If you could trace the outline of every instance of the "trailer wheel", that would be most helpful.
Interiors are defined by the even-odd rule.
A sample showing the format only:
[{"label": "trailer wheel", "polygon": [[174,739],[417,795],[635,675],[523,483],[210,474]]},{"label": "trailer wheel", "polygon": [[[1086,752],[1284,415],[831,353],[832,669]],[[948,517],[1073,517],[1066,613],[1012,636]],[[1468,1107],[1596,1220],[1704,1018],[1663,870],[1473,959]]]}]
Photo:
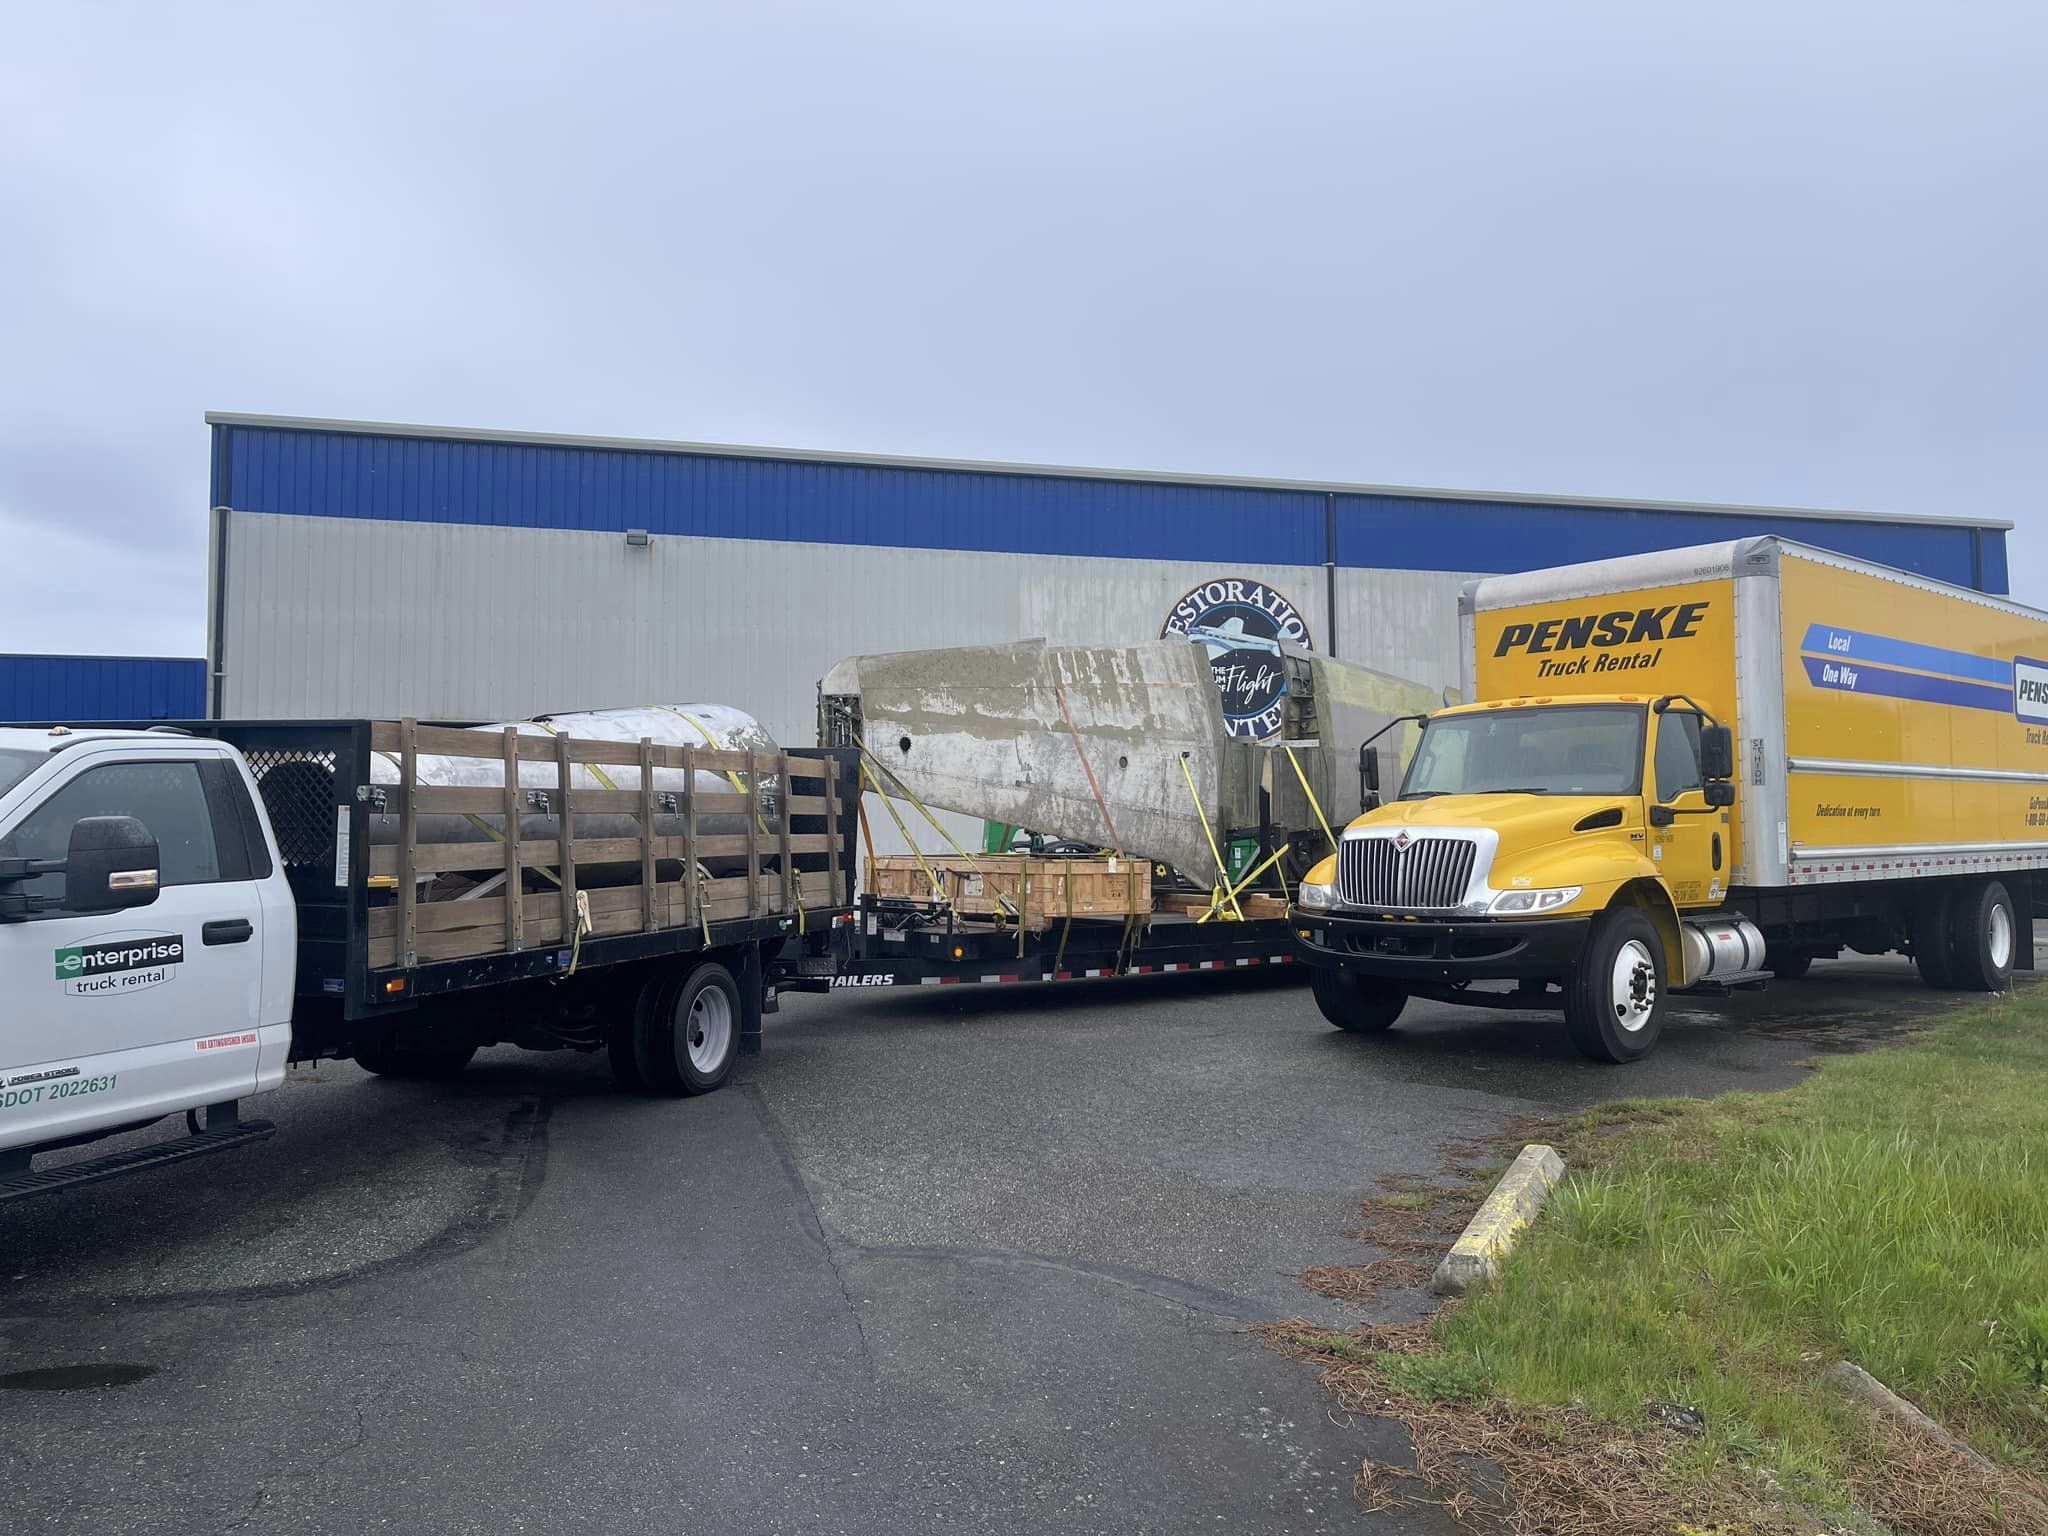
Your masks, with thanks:
[{"label": "trailer wheel", "polygon": [[1648,914],[1633,906],[1611,908],[1595,921],[1587,946],[1564,988],[1564,1013],[1568,1034],[1579,1052],[1591,1060],[1620,1064],[1640,1059],[1657,1044],[1664,1018],[1665,964],[1662,941]]},{"label": "trailer wheel", "polygon": [[1946,989],[1956,984],[1953,969],[1953,937],[1951,932],[1950,915],[1953,899],[1950,890],[1937,887],[1912,905],[1908,938],[1914,960],[1923,983],[1931,988]]},{"label": "trailer wheel", "polygon": [[1951,984],[1964,990],[1994,992],[2008,989],[2013,967],[2018,929],[2011,898],[2003,882],[1991,879],[1960,891],[1949,907],[1951,938]]},{"label": "trailer wheel", "polygon": [[1377,1033],[1386,1030],[1397,1020],[1408,1000],[1408,994],[1388,985],[1344,971],[1318,968],[1312,972],[1311,983],[1315,1001],[1326,1020],[1336,1027],[1352,1033]]},{"label": "trailer wheel", "polygon": [[453,1078],[466,1067],[478,1049],[475,1044],[398,1044],[389,1040],[375,1045],[358,1045],[352,1050],[353,1059],[364,1069],[376,1075],[400,1079],[431,1080]]}]

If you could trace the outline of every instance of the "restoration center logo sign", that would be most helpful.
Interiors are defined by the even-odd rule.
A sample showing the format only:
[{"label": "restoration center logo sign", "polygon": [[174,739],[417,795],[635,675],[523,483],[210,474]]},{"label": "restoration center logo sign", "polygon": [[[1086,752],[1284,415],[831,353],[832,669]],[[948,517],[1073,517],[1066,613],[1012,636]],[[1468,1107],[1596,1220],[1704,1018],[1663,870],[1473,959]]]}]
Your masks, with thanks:
[{"label": "restoration center logo sign", "polygon": [[1181,636],[1204,645],[1222,700],[1230,734],[1250,739],[1264,739],[1280,734],[1286,679],[1278,649],[1279,642],[1314,649],[1305,620],[1293,602],[1265,582],[1243,577],[1215,577],[1190,590],[1171,609],[1160,631],[1161,637]]}]

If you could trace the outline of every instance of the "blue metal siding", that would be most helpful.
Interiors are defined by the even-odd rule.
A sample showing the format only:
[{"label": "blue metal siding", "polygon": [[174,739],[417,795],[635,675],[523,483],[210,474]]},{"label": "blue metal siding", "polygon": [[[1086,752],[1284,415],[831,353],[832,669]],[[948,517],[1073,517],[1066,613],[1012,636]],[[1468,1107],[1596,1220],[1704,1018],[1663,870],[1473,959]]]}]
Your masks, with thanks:
[{"label": "blue metal siding", "polygon": [[1419,570],[1479,570],[1507,574],[1590,560],[1772,534],[1964,586],[1979,586],[1978,540],[1982,551],[1981,590],[2004,594],[2006,578],[2002,532],[1960,526],[1669,510],[1522,504],[1506,501],[1450,501],[1392,496],[1343,495],[1338,498],[1338,563],[1343,566]]},{"label": "blue metal siding", "polygon": [[197,719],[205,716],[205,661],[192,658],[124,657],[0,654],[0,721],[58,721],[80,723],[102,720]]},{"label": "blue metal siding", "polygon": [[[1006,553],[1315,566],[1325,561],[1325,494],[1313,490],[727,456],[713,453],[460,440],[324,428],[216,425],[213,502],[243,511],[362,519],[662,534]],[[1341,492],[1338,496],[1338,563],[1361,568],[1510,573],[1576,561],[1772,533],[1997,594],[2007,591],[2003,532],[1952,525]]]},{"label": "blue metal siding", "polygon": [[1016,553],[1288,564],[1323,563],[1323,497],[1311,492],[719,457],[711,455],[469,442],[229,426],[224,486],[216,475],[214,501],[244,511],[394,520],[683,535]]}]

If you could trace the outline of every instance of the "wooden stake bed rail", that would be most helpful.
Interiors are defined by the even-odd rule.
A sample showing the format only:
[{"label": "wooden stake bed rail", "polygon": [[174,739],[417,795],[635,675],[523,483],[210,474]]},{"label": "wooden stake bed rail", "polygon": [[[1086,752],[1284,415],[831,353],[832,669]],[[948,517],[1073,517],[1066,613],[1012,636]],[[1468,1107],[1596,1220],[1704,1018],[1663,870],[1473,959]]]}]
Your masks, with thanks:
[{"label": "wooden stake bed rail", "polygon": [[[787,932],[808,931],[851,903],[842,827],[849,810],[843,763],[815,753],[757,752],[476,731],[404,721],[370,723],[370,750],[397,770],[398,783],[372,785],[373,836],[360,878],[368,880],[367,963],[374,972],[542,949],[575,950],[597,938],[693,929],[712,942],[711,924],[790,919]],[[475,785],[420,784],[419,759],[462,759],[495,768],[503,783]],[[719,788],[699,787],[698,775],[716,776]]]}]

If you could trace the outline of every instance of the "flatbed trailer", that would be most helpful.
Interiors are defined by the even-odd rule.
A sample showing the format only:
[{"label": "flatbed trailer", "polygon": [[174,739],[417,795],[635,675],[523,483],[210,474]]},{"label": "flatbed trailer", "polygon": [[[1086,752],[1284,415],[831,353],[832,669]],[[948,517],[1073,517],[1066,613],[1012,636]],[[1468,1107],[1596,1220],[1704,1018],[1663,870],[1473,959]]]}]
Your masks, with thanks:
[{"label": "flatbed trailer", "polygon": [[1239,970],[1296,964],[1286,917],[1199,920],[1183,913],[1154,912],[1131,922],[1091,919],[1035,930],[957,914],[946,903],[862,895],[850,920],[834,928],[826,954],[800,957],[777,976],[780,990],[824,992],[837,989],[1046,983]]}]

